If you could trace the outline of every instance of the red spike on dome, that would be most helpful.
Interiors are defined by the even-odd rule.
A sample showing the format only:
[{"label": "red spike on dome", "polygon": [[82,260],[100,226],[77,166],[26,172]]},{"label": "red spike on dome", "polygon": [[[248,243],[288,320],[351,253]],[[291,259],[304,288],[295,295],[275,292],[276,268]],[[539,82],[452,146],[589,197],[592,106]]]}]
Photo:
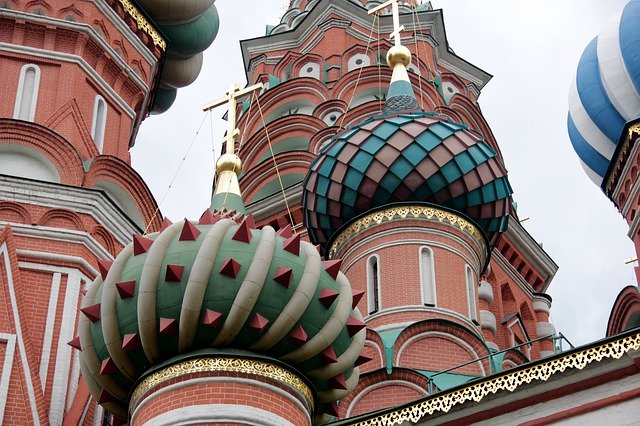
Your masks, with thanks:
[{"label": "red spike on dome", "polygon": [[301,238],[300,234],[296,234],[288,239],[283,243],[283,249],[288,252],[296,256],[299,256],[300,250],[300,244]]},{"label": "red spike on dome", "polygon": [[193,224],[185,218],[179,241],[195,241],[202,232]]},{"label": "red spike on dome", "polygon": [[353,308],[354,310],[364,295],[365,294],[364,291],[354,291],[353,294],[352,310]]},{"label": "red spike on dome", "polygon": [[160,228],[160,232],[162,232],[167,229],[167,228],[173,224],[173,222],[167,218],[164,218]]},{"label": "red spike on dome", "polygon": [[175,334],[177,331],[177,322],[175,318],[160,318],[160,323],[159,330],[160,334],[171,335]]},{"label": "red spike on dome", "polygon": [[334,402],[333,403],[325,405],[323,410],[322,411],[329,416],[338,417],[339,415],[338,405]]},{"label": "red spike on dome", "polygon": [[258,313],[255,313],[254,315],[248,323],[247,326],[252,330],[256,332],[261,332],[265,329],[269,322],[268,319],[267,319]]},{"label": "red spike on dome", "polygon": [[80,338],[81,337],[77,336],[75,338],[68,342],[66,343],[70,346],[78,350],[81,350],[81,345]]},{"label": "red spike on dome", "polygon": [[149,239],[138,234],[133,234],[133,244],[134,256],[138,256],[138,255],[146,253],[150,248],[153,243],[153,240]]},{"label": "red spike on dome", "polygon": [[103,280],[106,279],[108,273],[112,265],[113,265],[113,261],[101,259],[97,261],[100,274]]},{"label": "red spike on dome", "polygon": [[364,354],[360,354],[355,363],[355,366],[359,366],[364,364],[372,360],[373,360],[373,358],[365,355]]},{"label": "red spike on dome", "polygon": [[289,338],[295,343],[299,345],[301,345],[307,342],[308,338],[308,336],[304,329],[303,329],[301,325],[297,325],[294,329],[289,335]]},{"label": "red spike on dome", "polygon": [[256,228],[256,224],[252,213],[251,213],[245,217],[244,222],[245,220],[248,224],[249,228],[254,229]]},{"label": "red spike on dome", "polygon": [[133,297],[135,293],[136,281],[128,281],[124,282],[120,282],[115,284],[121,299],[125,299]]},{"label": "red spike on dome", "polygon": [[334,389],[347,390],[347,387],[346,380],[343,373],[340,374],[330,379],[330,384]]},{"label": "red spike on dome", "polygon": [[115,399],[114,398],[106,389],[102,389],[97,402],[101,405],[111,402]]},{"label": "red spike on dome", "polygon": [[293,272],[291,268],[279,267],[276,271],[275,275],[273,279],[280,284],[287,288],[288,288],[290,284],[293,277]]},{"label": "red spike on dome", "polygon": [[250,243],[252,239],[252,234],[250,224],[246,218],[240,224],[240,225],[234,234],[232,240],[246,243]]},{"label": "red spike on dome", "polygon": [[335,260],[323,261],[323,266],[326,272],[335,280],[336,280],[342,263],[342,259],[337,259]]},{"label": "red spike on dome", "polygon": [[93,322],[100,320],[101,314],[101,306],[99,303],[85,308],[80,309],[90,321]]},{"label": "red spike on dome", "polygon": [[199,220],[199,225],[210,225],[214,224],[219,220],[213,214],[211,210],[210,209],[206,209],[201,216]]},{"label": "red spike on dome", "polygon": [[337,298],[339,295],[339,293],[329,288],[323,288],[320,293],[319,298],[320,301],[327,309],[330,308],[333,303]]},{"label": "red spike on dome", "polygon": [[332,346],[330,346],[323,350],[320,354],[320,358],[323,365],[328,365],[334,363],[338,361],[336,354]]},{"label": "red spike on dome", "polygon": [[240,270],[241,266],[238,262],[233,259],[227,259],[224,263],[220,271],[220,274],[232,278],[236,278]]},{"label": "red spike on dome", "polygon": [[101,366],[99,372],[100,375],[109,375],[117,371],[118,369],[114,361],[109,357],[102,361]]},{"label": "red spike on dome", "polygon": [[293,232],[292,229],[291,224],[287,224],[284,228],[279,229],[276,234],[277,235],[287,239],[293,236]]},{"label": "red spike on dome", "polygon": [[365,323],[352,316],[350,316],[346,323],[346,326],[350,336],[353,336],[366,327]]},{"label": "red spike on dome", "polygon": [[180,265],[169,264],[166,269],[165,280],[167,282],[181,282],[184,270],[184,266]]},{"label": "red spike on dome", "polygon": [[208,327],[214,328],[218,326],[221,320],[222,316],[222,314],[218,312],[208,309],[207,309],[204,314],[202,320],[202,324]]},{"label": "red spike on dome", "polygon": [[140,349],[141,345],[139,337],[137,333],[132,333],[128,334],[125,334],[123,337],[122,349],[127,350],[135,350]]}]

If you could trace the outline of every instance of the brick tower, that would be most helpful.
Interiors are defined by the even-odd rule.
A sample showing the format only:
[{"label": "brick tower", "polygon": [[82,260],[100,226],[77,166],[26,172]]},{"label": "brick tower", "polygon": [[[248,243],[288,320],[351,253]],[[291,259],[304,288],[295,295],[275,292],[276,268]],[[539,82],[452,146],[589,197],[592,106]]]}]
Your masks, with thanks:
[{"label": "brick tower", "polygon": [[[176,89],[189,83],[198,75],[202,51],[213,39],[217,30],[217,13],[212,1],[199,2],[197,7],[182,7],[179,13],[158,9],[156,4],[147,4],[144,11],[127,0],[77,2],[56,0],[0,1],[0,99],[0,302],[0,366],[0,424],[101,424],[103,410],[90,400],[88,390],[80,375],[76,335],[81,296],[100,271],[98,259],[111,260],[130,240],[132,235],[159,228],[161,221],[154,198],[140,176],[131,168],[129,152],[141,123],[149,113],[160,113],[170,106]],[[193,43],[194,24],[203,20],[211,24],[198,43]],[[178,37],[179,29],[188,36]]]},{"label": "brick tower", "polygon": [[[243,106],[239,127],[244,130],[239,152],[246,169],[239,181],[248,207],[259,224],[269,224],[277,229],[291,225],[319,245],[326,259],[342,259],[342,268],[360,298],[358,307],[365,315],[368,330],[361,379],[355,391],[340,401],[338,415],[343,418],[403,403],[484,376],[553,354],[555,331],[548,318],[552,299],[545,293],[557,267],[517,219],[500,149],[479,107],[478,97],[491,76],[455,55],[448,47],[441,11],[432,9],[429,3],[398,2],[399,16],[394,24],[391,5],[371,15],[366,12],[382,2],[326,0],[320,1],[293,1],[278,26],[268,27],[266,36],[241,42],[249,85],[260,81],[267,87],[256,100]],[[387,65],[385,59],[395,43],[385,40],[401,26],[402,53]]]}]

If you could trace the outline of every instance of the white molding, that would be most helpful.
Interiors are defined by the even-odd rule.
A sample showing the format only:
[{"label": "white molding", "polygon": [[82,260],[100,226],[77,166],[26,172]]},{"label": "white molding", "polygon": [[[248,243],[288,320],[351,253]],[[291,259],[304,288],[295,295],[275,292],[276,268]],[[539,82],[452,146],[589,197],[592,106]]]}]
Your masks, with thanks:
[{"label": "white molding", "polygon": [[[373,254],[367,258],[366,265],[367,302],[367,313],[370,314],[382,310],[382,285],[381,260],[379,254]],[[376,271],[377,287],[376,292],[374,292],[373,269],[374,262],[376,265]],[[374,299],[374,295],[377,291],[377,301]],[[377,310],[376,307],[376,301],[377,303]]]},{"label": "white molding", "polygon": [[68,382],[71,365],[71,359],[74,349],[66,343],[72,340],[78,313],[78,303],[80,292],[82,274],[78,271],[75,271],[68,275],[61,323],[57,345],[57,352],[51,396],[51,401],[49,415],[51,425],[62,424],[65,411]]},{"label": "white molding", "polygon": [[295,426],[284,418],[265,410],[246,405],[224,404],[207,404],[205,405],[195,405],[166,412],[144,423],[142,426],[175,426],[201,424],[210,421],[214,412],[216,420],[222,423],[232,423],[249,424],[257,426]]},{"label": "white molding", "polygon": [[66,397],[66,401],[65,411],[69,411],[74,401],[75,396],[77,391],[80,374],[79,357],[80,352],[76,350],[72,352],[73,359],[71,367],[71,377],[69,383],[69,388]]},{"label": "white molding", "polygon": [[[19,46],[3,42],[0,42],[0,51],[15,53],[15,54],[30,55],[35,57],[54,60],[63,62],[74,63],[83,69],[82,70],[92,77],[93,81],[103,92],[108,95],[112,102],[119,106],[124,114],[135,121],[136,116],[135,112],[124,100],[81,56],[24,46]],[[140,89],[147,92],[148,88]]]},{"label": "white molding", "polygon": [[4,342],[6,345],[6,350],[0,378],[0,424],[4,424],[3,419],[5,411],[7,399],[9,394],[9,388],[14,358],[14,353],[16,341],[16,335],[4,333],[0,333],[0,342]]},{"label": "white molding", "polygon": [[490,311],[484,310],[480,310],[480,325],[482,330],[487,330],[492,333],[495,338],[497,330],[497,321],[495,315]]},{"label": "white molding", "polygon": [[[423,305],[430,304],[434,306],[438,306],[436,275],[435,262],[435,255],[432,249],[428,245],[424,245],[419,248],[418,254],[419,258],[419,267],[421,300]],[[423,252],[429,252],[428,256],[430,272],[430,282],[426,283],[424,281],[425,267],[423,259]],[[426,301],[425,292],[427,286],[429,287],[433,295],[433,301]]]},{"label": "white molding", "polygon": [[40,361],[40,379],[43,390],[46,389],[47,378],[51,355],[53,335],[55,327],[55,321],[57,309],[57,304],[61,281],[61,273],[55,272],[52,277],[51,287],[45,327],[41,358]]},{"label": "white molding", "polygon": [[472,320],[478,321],[478,299],[476,289],[477,289],[476,278],[472,269],[470,265],[466,264],[464,269],[467,298],[469,314],[470,319]]},{"label": "white molding", "polygon": [[22,66],[20,73],[18,87],[17,87],[13,118],[16,119],[25,120],[26,119],[19,116],[21,107],[24,100],[24,89],[26,74],[29,69],[33,69],[35,73],[33,88],[31,95],[30,93],[31,98],[30,109],[26,121],[34,122],[35,117],[35,113],[38,99],[39,87],[41,75],[41,71],[38,65],[31,63],[29,63]]},{"label": "white molding", "polygon": [[115,237],[121,244],[126,245],[131,241],[131,234],[143,232],[117,205],[103,190],[82,188],[40,181],[17,178],[4,175],[0,175],[0,200],[31,204],[36,200],[39,206],[67,209],[79,213],[91,215]]},{"label": "white molding", "polygon": [[[32,251],[19,249],[15,251],[19,256],[26,257],[36,260],[50,261],[51,260],[80,265],[89,271],[94,277],[98,275],[98,271],[84,259],[79,257],[74,256]],[[20,262],[19,265],[26,269],[54,271],[64,273],[70,273],[76,270],[74,269],[29,262]],[[92,278],[85,278],[89,281],[92,281]]]},{"label": "white molding", "polygon": [[[106,123],[108,110],[108,106],[104,98],[100,95],[96,95],[94,103],[91,134],[95,145],[99,153],[102,154],[104,145]],[[101,105],[103,105],[103,113],[101,117],[97,116]],[[98,139],[97,136],[101,136]]]},{"label": "white molding", "polygon": [[[102,406],[98,404],[96,404],[94,413],[94,417],[93,426],[102,426],[103,422],[103,420],[104,410]],[[89,407],[92,401],[92,397],[91,399],[90,397],[87,406]]]},{"label": "white molding", "polygon": [[10,299],[14,321],[20,358],[26,383],[25,384],[34,425],[40,426],[40,422],[35,399],[35,394],[31,372],[27,357],[22,333],[22,329],[17,301],[15,293],[13,278],[13,273],[10,262],[8,250],[6,242],[0,245],[0,254],[4,261]]}]

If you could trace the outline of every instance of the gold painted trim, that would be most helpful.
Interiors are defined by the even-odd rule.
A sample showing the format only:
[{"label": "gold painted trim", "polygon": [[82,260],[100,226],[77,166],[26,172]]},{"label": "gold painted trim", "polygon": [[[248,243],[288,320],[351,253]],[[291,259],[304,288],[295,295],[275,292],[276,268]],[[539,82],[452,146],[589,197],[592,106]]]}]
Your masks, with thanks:
[{"label": "gold painted trim", "polygon": [[634,134],[640,134],[640,122],[630,126],[626,135],[625,140],[621,142],[623,144],[618,155],[615,159],[615,165],[607,182],[606,189],[608,195],[612,195],[620,175],[623,169],[629,154],[635,142],[632,138]]},{"label": "gold painted trim", "polygon": [[348,241],[356,235],[374,225],[379,225],[384,222],[389,222],[397,218],[405,219],[410,216],[416,219],[421,218],[442,223],[446,223],[459,229],[474,239],[484,250],[487,253],[486,241],[481,231],[474,224],[454,213],[434,207],[414,206],[404,206],[400,207],[394,207],[375,212],[360,219],[341,232],[330,248],[328,257],[333,258],[341,247]]},{"label": "gold painted trim", "polygon": [[313,411],[314,400],[312,391],[306,383],[295,374],[286,369],[264,361],[250,359],[217,357],[205,357],[181,362],[154,373],[144,379],[133,391],[130,401],[130,409],[134,408],[138,403],[141,397],[155,387],[169,380],[196,373],[218,372],[239,373],[264,377],[278,381],[294,388],[307,398]]},{"label": "gold painted trim", "polygon": [[436,395],[425,401],[353,424],[365,426],[376,426],[400,424],[407,422],[416,423],[428,415],[438,412],[448,413],[454,406],[473,401],[478,402],[487,396],[502,391],[508,391],[512,392],[521,385],[530,383],[534,381],[546,381],[554,374],[563,372],[568,369],[576,369],[581,370],[589,364],[606,359],[618,359],[631,350],[640,350],[640,333],[611,342],[604,343],[600,346],[583,350],[576,353],[572,352],[563,357],[555,359],[498,377],[480,382],[452,392]]},{"label": "gold painted trim", "polygon": [[136,22],[139,28],[149,35],[153,41],[155,45],[159,47],[165,52],[167,45],[166,41],[147,19],[143,16],[139,9],[129,0],[119,0],[124,9]]}]

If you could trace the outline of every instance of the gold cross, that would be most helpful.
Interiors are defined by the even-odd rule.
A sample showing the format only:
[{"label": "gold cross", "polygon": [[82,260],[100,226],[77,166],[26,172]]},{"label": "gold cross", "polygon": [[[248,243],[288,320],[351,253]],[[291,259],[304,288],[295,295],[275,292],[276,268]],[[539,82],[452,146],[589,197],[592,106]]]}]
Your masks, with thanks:
[{"label": "gold cross", "polygon": [[400,26],[399,13],[398,0],[390,0],[368,11],[368,14],[373,14],[378,12],[388,7],[388,6],[392,6],[393,21],[394,27],[394,31],[390,34],[390,38],[394,38],[396,47],[401,45],[401,33],[404,29],[404,25]]},{"label": "gold cross", "polygon": [[227,118],[228,124],[227,136],[222,140],[226,143],[226,154],[234,154],[235,150],[235,139],[239,136],[240,132],[237,126],[237,116],[236,118],[237,100],[241,97],[253,92],[253,91],[263,89],[263,83],[259,83],[243,89],[237,84],[232,85],[224,97],[209,103],[203,106],[203,111],[209,111],[214,108],[227,103],[229,104],[229,110]]}]

